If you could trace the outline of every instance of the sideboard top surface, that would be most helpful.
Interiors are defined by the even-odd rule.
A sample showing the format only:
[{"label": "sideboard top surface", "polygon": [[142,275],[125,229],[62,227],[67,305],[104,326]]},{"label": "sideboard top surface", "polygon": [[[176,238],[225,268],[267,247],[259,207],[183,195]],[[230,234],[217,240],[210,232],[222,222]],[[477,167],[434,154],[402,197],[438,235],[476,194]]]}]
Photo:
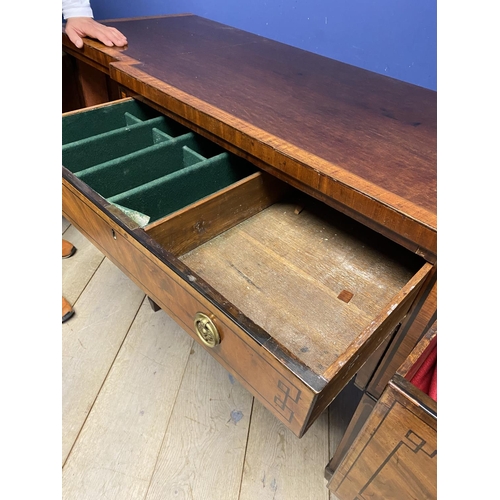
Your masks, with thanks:
[{"label": "sideboard top surface", "polygon": [[[353,191],[394,209],[398,213],[436,232],[437,192],[437,141],[436,92],[396,80],[193,15],[182,15],[111,21],[105,23],[118,27],[128,37],[128,46],[124,49],[108,48],[92,40],[86,40],[83,51],[89,53],[100,51],[109,62],[124,73],[146,75],[141,84],[151,87],[160,82],[187,95],[234,120],[234,126],[264,144],[282,153],[281,158],[297,159],[299,165],[290,175],[304,181],[297,172],[302,164],[320,177],[340,183]],[[282,159],[272,166],[280,170]]]}]

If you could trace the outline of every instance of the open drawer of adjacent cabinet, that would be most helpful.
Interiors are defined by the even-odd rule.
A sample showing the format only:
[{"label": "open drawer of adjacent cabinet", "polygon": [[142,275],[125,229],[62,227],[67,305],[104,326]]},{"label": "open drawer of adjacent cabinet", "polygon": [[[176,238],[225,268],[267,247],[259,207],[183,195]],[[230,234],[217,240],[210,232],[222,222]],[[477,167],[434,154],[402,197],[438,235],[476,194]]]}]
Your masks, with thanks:
[{"label": "open drawer of adjacent cabinet", "polygon": [[432,266],[416,255],[321,202],[258,170],[255,166],[135,100],[127,99],[63,116],[63,215],[74,225],[206,349],[281,421],[300,437],[349,381],[382,341],[400,324]]}]

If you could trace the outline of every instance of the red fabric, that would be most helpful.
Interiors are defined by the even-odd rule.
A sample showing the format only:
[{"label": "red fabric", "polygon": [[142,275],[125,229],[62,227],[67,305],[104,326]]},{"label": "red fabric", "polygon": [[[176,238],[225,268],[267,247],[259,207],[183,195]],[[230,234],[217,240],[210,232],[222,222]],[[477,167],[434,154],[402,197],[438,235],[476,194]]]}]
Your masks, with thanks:
[{"label": "red fabric", "polygon": [[429,355],[415,374],[410,382],[437,402],[437,343],[429,354]]}]

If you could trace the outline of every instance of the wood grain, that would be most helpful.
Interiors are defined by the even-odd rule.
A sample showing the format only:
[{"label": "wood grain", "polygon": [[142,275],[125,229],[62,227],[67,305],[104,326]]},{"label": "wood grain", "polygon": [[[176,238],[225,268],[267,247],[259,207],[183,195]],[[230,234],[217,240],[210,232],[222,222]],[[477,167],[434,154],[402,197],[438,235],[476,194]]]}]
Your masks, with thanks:
[{"label": "wood grain", "polygon": [[[182,256],[181,260],[234,304],[247,316],[269,333],[276,340],[315,371],[325,371],[363,330],[380,311],[381,305],[388,303],[409,280],[417,268],[398,264],[378,249],[373,241],[371,246],[363,236],[359,237],[340,216],[328,215],[305,209],[298,215],[294,213],[295,202],[277,203],[205,244]],[[348,305],[337,297],[345,288],[355,294]]]},{"label": "wood grain", "polygon": [[[262,162],[262,168],[306,187],[311,193],[391,237],[433,261],[436,253],[436,93],[375,74],[194,16],[166,17],[162,18],[122,21],[119,25],[129,39],[127,50],[107,49],[92,41],[86,41],[80,56],[104,65],[113,79],[191,126],[236,148],[240,155],[249,155]],[[70,43],[63,37],[65,48]]]},{"label": "wood grain", "polygon": [[[121,22],[132,29],[130,37],[140,42],[124,50],[103,48],[98,42],[88,40],[78,57],[92,68],[128,86],[183,123],[222,143],[267,171],[348,214],[434,263],[436,248],[435,185],[435,94],[337,63],[194,16],[181,16],[174,26],[163,17]],[[125,219],[117,222],[108,212],[95,211],[88,227],[92,239],[140,286],[193,336],[192,313],[201,305],[215,315],[222,332],[224,348],[212,355],[229,371],[229,375],[196,343],[180,390],[188,408],[176,409],[172,427],[168,424],[166,438],[148,494],[153,498],[166,498],[169,494],[199,497],[237,495],[239,477],[243,476],[239,495],[246,498],[260,498],[260,484],[270,498],[291,498],[298,493],[301,498],[324,498],[316,484],[307,490],[296,478],[311,477],[325,444],[312,434],[325,417],[323,410],[369,355],[388,335],[410,306],[429,267],[422,268],[411,284],[397,295],[396,313],[385,323],[380,317],[392,311],[390,303],[381,309],[377,328],[367,327],[360,336],[345,345],[336,363],[309,362],[310,352],[274,338],[239,311],[238,305],[193,273],[179,261]],[[95,422],[110,422],[112,405],[118,405],[118,378],[132,383],[144,370],[128,374],[129,353],[123,350],[125,365],[116,364],[117,377],[109,376],[110,391],[103,391],[84,427],[66,465],[68,482],[77,497],[101,484],[108,495],[142,495],[151,472],[151,457],[157,448],[145,451],[143,434],[136,449],[115,448],[124,441],[120,423],[105,424],[110,431],[108,437]],[[253,460],[242,468],[242,449],[231,450],[221,431],[221,417],[234,400],[230,391],[223,401],[224,390],[234,386],[232,376],[264,402],[255,406],[246,455]],[[309,258],[292,259],[286,252],[297,247],[291,233],[274,244],[269,234],[281,234],[277,227],[264,238],[260,230],[243,238],[268,257],[272,250],[276,270],[291,268],[305,281],[315,261],[326,267],[316,245],[297,245]],[[301,448],[281,430],[285,422],[298,436],[317,418],[302,442],[311,438],[313,446]],[[96,461],[110,464],[112,470],[96,472],[90,450],[97,438],[104,442]],[[221,220],[216,210],[207,215],[217,221],[212,237],[240,220]],[[204,242],[191,233],[187,247],[172,247],[179,255]],[[335,297],[350,297],[343,305],[361,309],[346,286]],[[222,482],[223,474],[205,471],[207,462],[214,462],[228,474],[227,485]],[[196,381],[212,378],[221,385],[202,392]],[[332,302],[331,289],[316,276],[322,296]],[[120,415],[119,422],[133,421],[133,403]],[[284,463],[303,472],[284,479]],[[276,409],[280,401],[292,416],[292,425]],[[246,419],[237,412],[229,414],[236,427]],[[170,54],[153,41],[168,38]],[[207,417],[215,422],[208,434],[203,424]],[[167,226],[160,225],[162,242],[168,240]],[[272,480],[253,474],[260,466]],[[295,283],[296,298],[308,289]],[[308,207],[293,212],[295,216],[308,216]],[[295,403],[292,389],[290,381],[300,387]],[[330,348],[327,333],[323,332],[324,351]],[[199,444],[200,454],[192,461],[192,451]],[[182,235],[182,223],[172,225]],[[263,409],[274,411],[280,422]],[[274,434],[268,430],[273,425],[280,429]],[[143,36],[146,24],[151,36]],[[213,55],[213,66],[205,62]],[[188,210],[184,214],[200,219]],[[98,478],[93,486],[87,479]],[[246,401],[252,397],[242,390]]]},{"label": "wood grain", "polygon": [[427,263],[394,298],[392,304],[383,310],[377,319],[373,321],[367,329],[353,341],[347,350],[339,357],[337,361],[324,372],[324,376],[330,381],[318,396],[313,409],[309,418],[309,422],[313,422],[322,411],[326,408],[357,372],[366,360],[380,345],[406,314],[413,303],[426,278],[431,270],[431,265]]},{"label": "wood grain", "polygon": [[155,314],[145,300],[117,356],[81,433],[64,467],[62,481],[64,499],[97,498],[135,499],[145,497],[157,460],[161,445],[179,389],[193,341],[163,311]]},{"label": "wood grain", "polygon": [[395,329],[384,341],[370,357],[357,373],[355,379],[355,384],[359,389],[364,390],[371,379],[385,353],[401,325],[399,323]]},{"label": "wood grain", "polygon": [[[73,318],[62,325],[62,370],[63,384],[62,395],[63,399],[62,418],[63,433],[62,438],[62,462],[66,460],[73,444],[87,417],[120,347],[144,297],[144,293],[109,261],[105,260],[96,273],[94,278],[74,306],[76,312]],[[115,292],[118,288],[121,292],[118,296]],[[107,314],[101,314],[104,309]]]},{"label": "wood grain", "polygon": [[366,389],[369,393],[377,399],[379,398],[390,379],[396,372],[418,342],[436,320],[437,316],[437,283],[436,279],[437,269],[435,266],[429,276],[429,280],[427,284],[423,286],[411,310],[405,319],[380,363],[373,375]]},{"label": "wood grain", "polygon": [[[177,259],[145,232],[96,208],[109,205],[85,187],[65,192],[65,213],[155,302],[170,313],[196,339],[191,320],[200,307],[213,315],[222,330],[223,344],[212,354],[273,411],[282,404],[280,417],[300,436],[355,374],[373,350],[377,349],[406,313],[431,266],[400,261],[401,247],[387,258],[375,259],[369,254],[379,244],[353,244],[349,238],[340,238],[339,253],[325,242],[336,239],[338,227],[326,218],[311,218],[308,207],[288,210],[286,225],[282,213],[255,226],[247,225],[274,211],[278,203],[232,228],[239,220],[232,215],[216,225],[213,234],[224,232],[211,241],[199,240],[193,232],[185,249],[204,243]],[[341,204],[345,213],[357,212],[358,218],[397,240],[430,260],[435,242],[435,206],[425,204],[424,191],[432,198],[433,170],[433,96],[328,60],[322,61],[274,42],[266,53],[265,39],[230,29],[195,16],[181,16],[177,22],[170,18],[132,22],[134,29],[151,25],[151,40],[172,26],[171,71],[167,76],[157,65],[156,47],[140,60],[134,51],[102,50],[94,42],[85,45],[82,55],[94,61],[93,70],[107,66],[111,76],[183,123],[201,128],[257,160],[259,166],[292,180],[330,205]],[[198,93],[191,68],[184,65],[191,58],[205,57],[213,50],[222,74],[236,54],[248,56],[251,66],[241,65],[234,81],[241,84],[242,101],[232,94],[234,87],[225,90],[218,76],[206,85],[216,97]],[[290,111],[281,105],[284,74],[293,90]],[[403,163],[388,161],[386,137]],[[304,86],[295,58],[311,78]],[[158,223],[150,228],[169,236],[167,226]],[[172,226],[182,238],[182,223],[172,217]],[[254,96],[254,105],[242,113],[248,95]],[[331,122],[332,140],[323,135],[327,122]],[[407,123],[423,109],[422,122]],[[214,264],[212,276],[206,274],[207,263]],[[363,149],[365,142],[374,157],[368,158]],[[426,186],[420,192],[413,174]],[[318,99],[324,101],[325,108],[313,108]],[[220,46],[227,49],[227,55],[219,59]],[[396,172],[409,176],[394,182]],[[270,377],[276,385],[271,389],[264,379]],[[201,254],[216,242],[213,253]],[[294,102],[297,93],[306,107]],[[227,109],[225,103],[234,100],[234,109]],[[227,240],[226,249],[223,253],[219,242]],[[208,68],[200,64],[200,75],[204,75]],[[200,41],[207,41],[202,49],[195,48]],[[424,145],[431,149],[420,158]],[[336,143],[342,129],[346,137]],[[302,230],[294,231],[298,219]],[[228,240],[232,234],[240,235],[233,241]],[[327,87],[335,82],[333,94]],[[408,125],[419,130],[409,133]],[[404,185],[405,198],[398,189]],[[141,52],[140,41],[134,48]],[[189,260],[194,254],[199,262]]]},{"label": "wood grain", "polygon": [[[401,394],[399,401],[407,408],[417,407],[425,399],[426,410],[422,412],[418,408],[412,418],[424,418],[430,422],[431,427],[435,427],[435,418],[428,415],[430,407],[430,412],[436,414],[436,404],[427,396],[408,383],[402,389],[403,377],[409,380],[423,362],[437,340],[437,320],[432,325],[425,327],[425,334],[393,376],[398,378],[389,381],[390,387],[398,387],[397,392]],[[329,481],[340,463],[346,456],[354,453],[352,446],[355,440],[363,439],[360,434],[369,432],[370,427],[363,428],[364,424],[373,425],[372,418],[377,419],[376,415],[370,416],[375,405],[380,406],[375,397],[365,392],[337,448],[325,470],[326,477]],[[422,328],[429,320],[435,316],[436,308],[436,283],[428,295],[424,295],[423,304],[417,308],[419,321],[415,320],[411,330],[421,335]],[[428,472],[431,478],[435,476],[434,467],[431,463],[431,468],[424,473]],[[387,397],[386,392],[392,390],[386,387],[383,397]],[[391,418],[400,418],[392,414]],[[414,491],[409,497],[414,498]],[[436,440],[434,435],[431,440]],[[344,496],[338,496],[342,500]],[[417,416],[426,414],[422,417]]]},{"label": "wood grain", "polygon": [[[346,349],[342,350],[338,358],[324,369],[305,360],[306,352],[300,347],[298,356],[280,339],[275,338],[253,320],[244,314],[218,291],[187,266],[167,252],[157,254],[158,245],[139,228],[129,228],[102,211],[104,201],[66,171],[68,177],[85,191],[85,195],[64,180],[63,199],[64,214],[80,229],[160,306],[185,328],[188,333],[198,340],[193,328],[193,316],[200,311],[215,317],[224,342],[211,352],[246,387],[298,435],[302,436],[308,427],[332,401],[352,377],[370,354],[394,328],[408,309],[431,267],[427,263],[405,284],[394,293],[382,308],[377,304],[377,316],[368,320],[364,328],[352,336]],[[295,204],[289,211],[294,218],[309,217],[306,209],[295,215]],[[304,271],[300,270],[300,265],[294,265],[295,271],[302,280]],[[339,300],[343,308],[356,304],[354,299],[347,304]],[[361,275],[366,275],[366,266],[360,267]],[[326,339],[325,351],[331,348]],[[246,222],[259,218],[262,212]],[[260,250],[268,248],[258,243]],[[420,259],[408,253],[412,259]],[[89,199],[95,199],[97,206]],[[302,302],[297,309],[303,309]],[[391,259],[390,270],[394,264]]]},{"label": "wood grain", "polygon": [[[287,351],[266,334],[268,344],[264,347],[257,340],[253,339],[215,306],[176,274],[163,262],[152,254],[143,244],[133,238],[106,215],[77,197],[83,196],[66,184],[63,193],[63,203],[66,216],[77,223],[80,230],[111,259],[159,305],[189,333],[197,342],[201,342],[194,330],[193,319],[196,313],[201,311],[213,317],[222,338],[221,344],[209,352],[272,411],[280,419],[287,423],[297,435],[301,434],[316,394],[309,384],[324,384],[323,378],[295,360]],[[190,283],[196,283],[198,277],[191,275]]]},{"label": "wood grain", "polygon": [[252,161],[261,168],[293,185],[382,233],[431,261],[435,261],[437,248],[435,215],[411,202],[400,197],[377,185],[370,183],[347,170],[332,166],[328,161],[288,143],[229,114],[142,72],[128,63],[116,63],[111,66],[112,77],[152,103],[157,103],[167,116],[175,117],[180,122],[223,146],[230,151]]},{"label": "wood grain", "polygon": [[375,500],[384,500],[437,499],[437,418],[431,415],[397,383],[391,382],[383,394],[356,440],[330,481],[329,487],[340,500],[354,500],[358,498],[369,498]]},{"label": "wood grain", "polygon": [[178,256],[188,252],[264,209],[279,199],[286,188],[284,184],[267,174],[259,172],[242,180],[175,213],[147,226],[144,230],[168,251]]},{"label": "wood grain", "polygon": [[413,377],[419,369],[437,343],[437,319],[428,329],[425,335],[418,343],[404,362],[400,367],[397,372],[399,376],[403,377],[407,380],[411,381]]},{"label": "wood grain", "polygon": [[[162,443],[162,438],[157,438],[159,428],[174,428],[191,412],[194,405],[207,405],[210,409],[198,409],[199,413],[213,413],[214,408],[224,408],[224,403],[207,401],[199,393],[199,380],[195,377],[184,377],[183,396],[166,401],[162,396],[170,392],[169,380],[159,389],[155,378],[168,372],[170,363],[175,364],[175,360],[167,357],[161,358],[163,341],[190,339],[164,313],[148,314],[146,301],[141,307],[115,360],[120,366],[113,367],[101,388],[100,395],[76,442],[69,459],[63,471],[64,498],[85,500],[107,498],[122,500],[145,498],[142,494],[147,477],[152,478],[149,459]],[[268,470],[274,473],[277,483],[295,482],[302,483],[294,492],[291,488],[286,500],[305,500],[303,483],[308,485],[311,492],[321,492],[322,499],[326,489],[322,471],[324,465],[318,452],[310,453],[311,441],[295,439],[296,443],[289,464],[295,467],[269,465]],[[246,439],[262,441],[260,435],[269,436],[273,441],[279,437],[269,433],[268,424],[274,417],[254,419],[245,413],[236,425],[243,424],[247,417],[251,422],[253,434]],[[206,449],[200,448],[193,439],[183,449],[182,456],[176,459],[205,464]],[[233,489],[223,490],[217,486],[212,493],[204,488],[203,500],[237,500],[239,496]],[[228,373],[221,369],[208,372],[210,376],[224,387],[227,381],[231,382]],[[215,449],[212,456],[215,463],[227,464],[227,448],[220,446]],[[261,477],[252,475],[246,486],[249,490],[262,488]],[[140,353],[162,362],[171,359],[159,367],[159,372],[151,379],[151,369],[155,364]],[[197,483],[195,473],[186,478],[186,486],[178,489],[179,493],[189,490],[187,484]],[[94,309],[94,321],[107,315],[106,308]],[[211,360],[206,354],[203,360],[193,354],[189,356],[204,365]],[[221,394],[229,402],[234,401],[232,391]],[[116,289],[116,295],[126,294],[127,290]],[[164,418],[168,403],[171,418]],[[97,279],[95,275],[89,278],[88,287]],[[219,425],[226,430],[227,416]],[[241,481],[246,477],[240,462]],[[161,472],[157,471],[156,481],[161,482]],[[131,384],[135,395],[125,390]],[[320,438],[319,443],[322,451],[325,441]],[[282,435],[283,426],[276,426],[278,432]],[[332,431],[337,433],[342,431],[336,426]],[[107,285],[99,280],[99,288]],[[67,264],[76,264],[70,258]],[[126,405],[119,402],[123,396]],[[96,490],[98,485],[102,487],[101,491]],[[143,415],[137,414],[146,409]],[[182,409],[185,404],[189,410]],[[124,457],[133,457],[126,461]],[[270,487],[270,480],[265,486]]]},{"label": "wood grain", "polygon": [[[353,500],[364,498],[379,500],[394,500],[433,499],[437,498],[437,403],[408,381],[430,353],[437,340],[437,323],[434,323],[428,330],[390,381],[377,403],[366,392],[341,443],[341,450],[334,455],[327,469],[333,472],[329,485],[330,490],[341,500]],[[373,411],[366,417],[366,407],[375,404]]]},{"label": "wood grain", "polygon": [[238,498],[253,400],[252,396],[225,370],[200,347],[194,343],[177,399],[179,403],[174,408],[171,421],[164,438],[152,480],[145,500],[160,500],[174,498],[196,499],[211,498]]},{"label": "wood grain", "polygon": [[[177,88],[291,144],[309,152],[399,195],[431,210],[436,209],[435,190],[428,190],[433,171],[427,168],[430,161],[435,163],[436,125],[436,93],[279,43],[195,16],[187,16],[180,18],[166,18],[153,20],[121,22],[120,26],[130,39],[127,56],[137,61],[139,68],[150,76]],[[386,173],[397,171],[399,175],[391,179]],[[148,37],[141,36],[147,28]],[[162,43],[151,43],[161,39]]]},{"label": "wood grain", "polygon": [[263,408],[258,401],[255,401],[247,449],[243,479],[241,485],[240,500],[287,500],[291,498],[300,498],[306,500],[328,500],[328,491],[325,484],[320,481],[309,482],[303,479],[315,474],[323,467],[328,455],[328,417],[326,413],[317,420],[306,435],[299,441],[292,433]]}]

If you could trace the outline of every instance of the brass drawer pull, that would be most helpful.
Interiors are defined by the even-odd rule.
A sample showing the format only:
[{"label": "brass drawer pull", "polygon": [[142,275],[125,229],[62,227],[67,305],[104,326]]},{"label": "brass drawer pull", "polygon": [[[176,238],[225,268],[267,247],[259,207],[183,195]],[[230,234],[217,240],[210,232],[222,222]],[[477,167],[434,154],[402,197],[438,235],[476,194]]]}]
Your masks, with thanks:
[{"label": "brass drawer pull", "polygon": [[194,322],[195,329],[201,341],[207,346],[212,348],[219,344],[221,340],[219,333],[215,325],[211,319],[206,315],[200,312],[195,315]]}]

